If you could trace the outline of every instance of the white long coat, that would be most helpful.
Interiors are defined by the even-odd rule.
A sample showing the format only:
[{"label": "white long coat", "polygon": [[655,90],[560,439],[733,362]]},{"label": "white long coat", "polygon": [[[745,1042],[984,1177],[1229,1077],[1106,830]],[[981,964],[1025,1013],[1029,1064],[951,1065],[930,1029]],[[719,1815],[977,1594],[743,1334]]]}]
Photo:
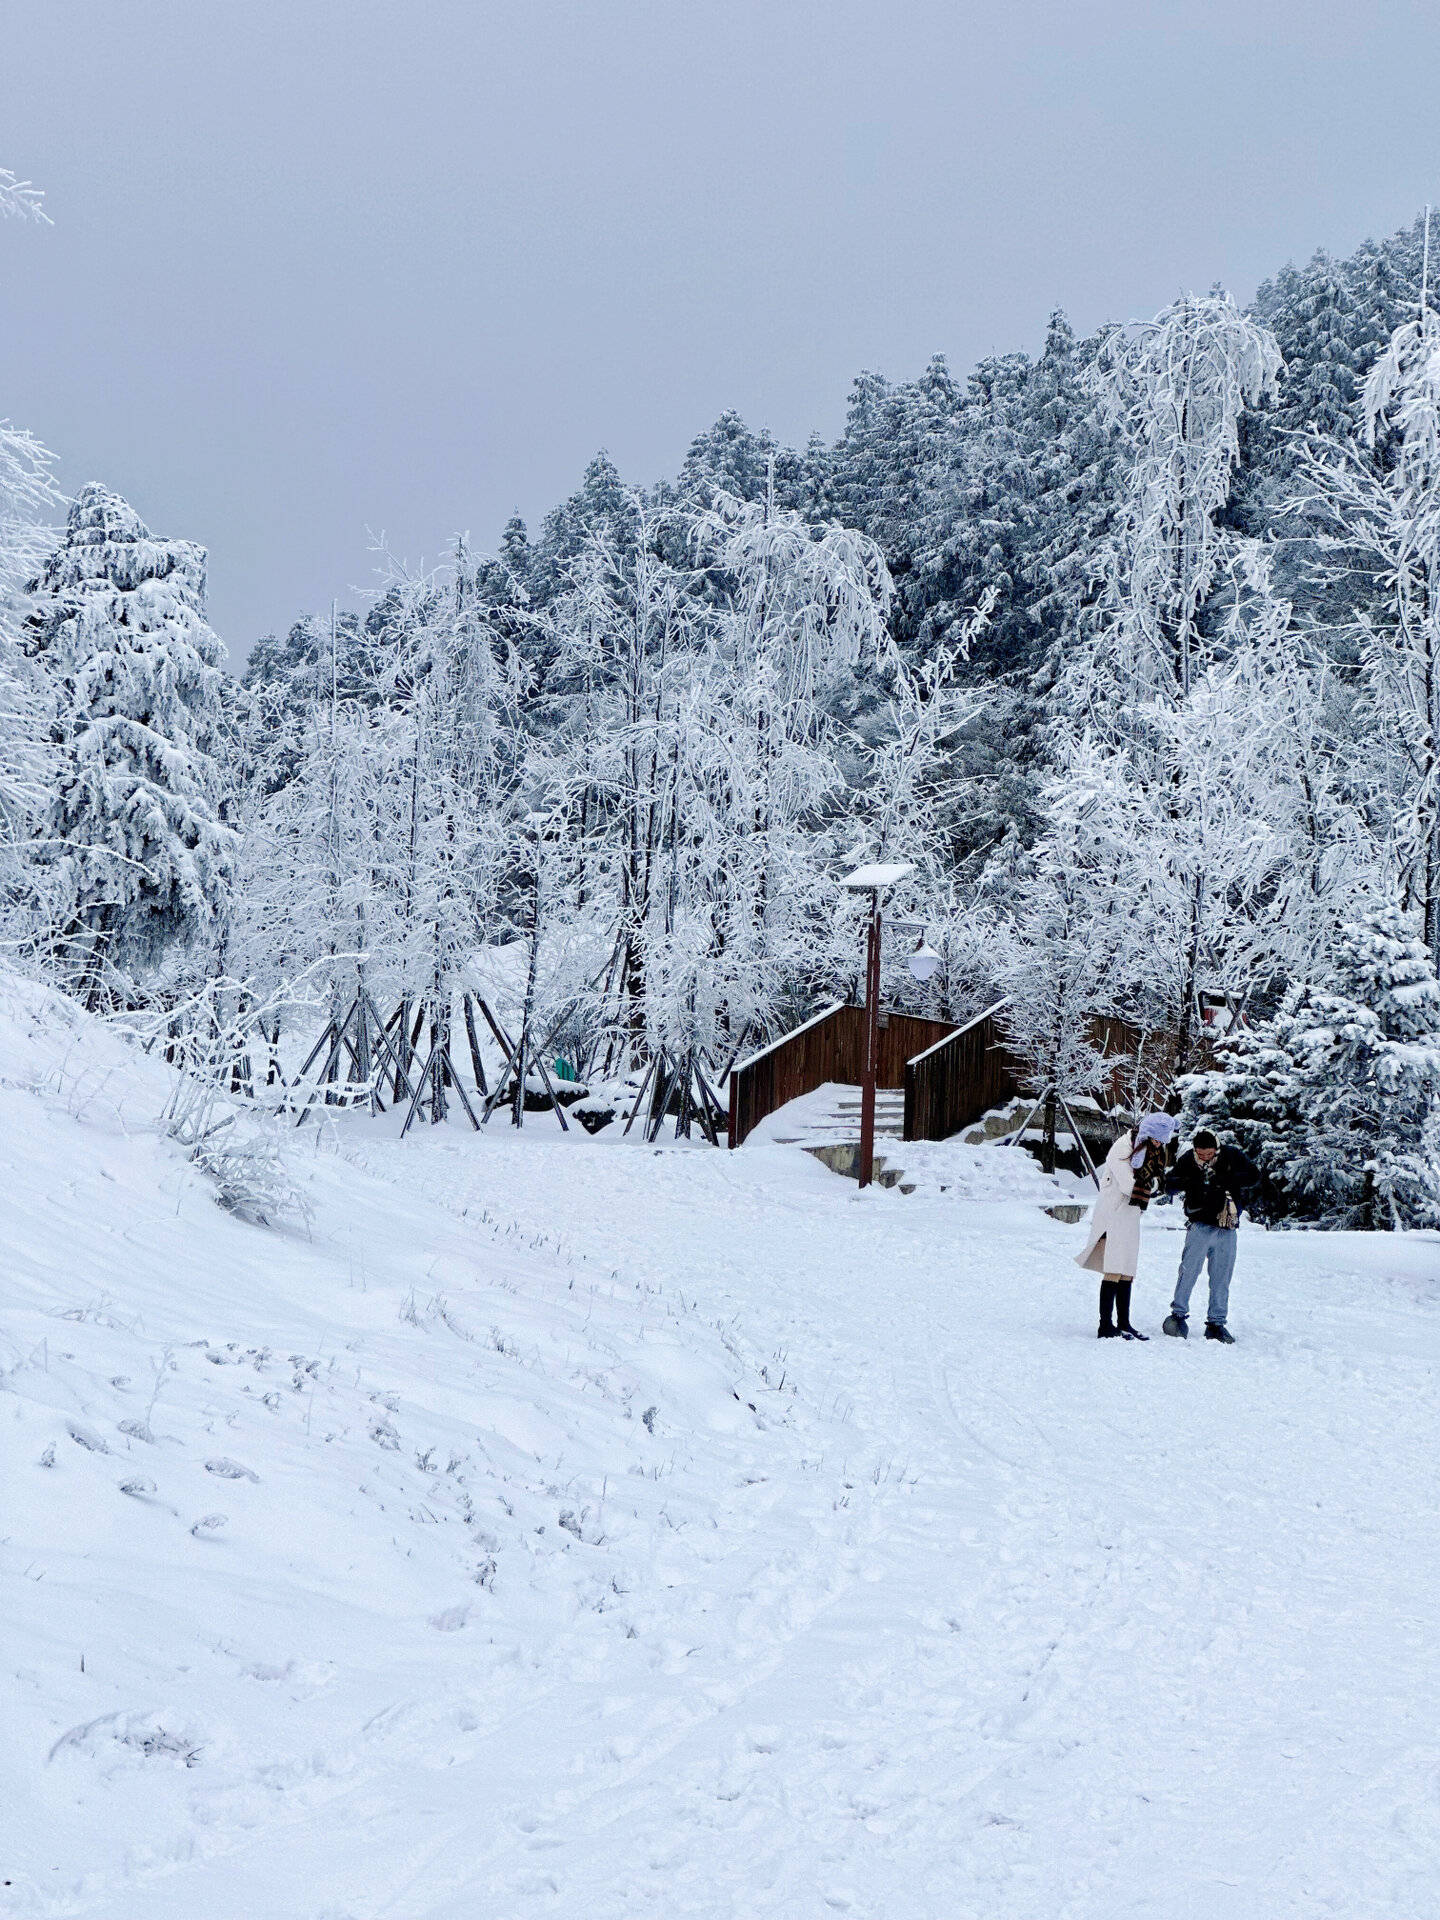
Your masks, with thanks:
[{"label": "white long coat", "polygon": [[1076,1256],[1077,1264],[1088,1270],[1133,1278],[1137,1270],[1142,1209],[1129,1204],[1135,1176],[1129,1161],[1134,1149],[1134,1134],[1127,1130],[1114,1142],[1101,1171],[1099,1191],[1087,1225],[1087,1238],[1082,1252]]}]

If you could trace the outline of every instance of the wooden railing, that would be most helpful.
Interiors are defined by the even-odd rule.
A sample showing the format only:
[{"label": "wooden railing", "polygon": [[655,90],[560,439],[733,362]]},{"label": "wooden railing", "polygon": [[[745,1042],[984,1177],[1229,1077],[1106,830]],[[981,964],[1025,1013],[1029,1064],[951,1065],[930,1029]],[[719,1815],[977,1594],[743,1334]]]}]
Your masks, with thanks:
[{"label": "wooden railing", "polygon": [[[729,1144],[739,1146],[761,1121],[781,1106],[828,1082],[857,1086],[864,1070],[865,1009],[837,1001],[800,1027],[747,1058],[732,1070],[729,1089]],[[918,1051],[930,1048],[953,1032],[952,1024],[893,1012],[881,1014],[877,1086],[897,1090],[906,1084],[907,1061]]]},{"label": "wooden railing", "polygon": [[1000,1001],[908,1061],[905,1073],[905,1140],[937,1140],[947,1138],[979,1119],[984,1113],[1011,1100],[1018,1090],[1017,1066],[1006,1047],[998,1017],[1007,1003]]},{"label": "wooden railing", "polygon": [[838,1000],[803,1025],[735,1065],[730,1074],[728,1144],[737,1148],[754,1128],[776,1108],[840,1074],[827,1072],[826,1067],[845,1055],[849,1029],[844,1017],[851,1009]]},{"label": "wooden railing", "polygon": [[[905,1139],[946,1139],[1015,1097],[1020,1088],[1022,1069],[1006,1043],[1002,1017],[1006,1002],[1001,1000],[962,1026],[894,1012],[881,1013],[878,1087],[905,1090]],[[800,1027],[748,1057],[732,1070],[729,1087],[729,1144],[738,1147],[761,1121],[780,1107],[827,1082],[856,1087],[864,1070],[865,1008],[837,1000]],[[1090,1023],[1094,1044],[1114,1063],[1101,1091],[1102,1105],[1123,1104],[1131,1098],[1134,1055],[1165,1057],[1166,1036],[1146,1033],[1115,1017],[1095,1016]]]}]

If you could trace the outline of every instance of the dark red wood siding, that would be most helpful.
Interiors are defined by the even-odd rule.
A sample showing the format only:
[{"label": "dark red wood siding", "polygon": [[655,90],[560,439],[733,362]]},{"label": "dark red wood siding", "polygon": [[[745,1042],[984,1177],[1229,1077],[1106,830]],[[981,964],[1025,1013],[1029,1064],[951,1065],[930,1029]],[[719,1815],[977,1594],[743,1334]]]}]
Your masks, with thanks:
[{"label": "dark red wood siding", "polygon": [[905,1074],[905,1139],[910,1140],[937,1140],[947,1138],[979,1119],[984,1113],[1011,1100],[1018,1090],[1018,1066],[1007,1050],[998,1018],[1001,1002],[907,1063]]},{"label": "dark red wood siding", "polygon": [[[740,1065],[731,1073],[729,1145],[738,1147],[758,1123],[781,1106],[827,1082],[858,1086],[864,1068],[865,1008],[846,1004],[834,1006]],[[906,1085],[907,1062],[953,1032],[953,1024],[889,1011],[880,1016],[878,1086],[898,1090]]]}]

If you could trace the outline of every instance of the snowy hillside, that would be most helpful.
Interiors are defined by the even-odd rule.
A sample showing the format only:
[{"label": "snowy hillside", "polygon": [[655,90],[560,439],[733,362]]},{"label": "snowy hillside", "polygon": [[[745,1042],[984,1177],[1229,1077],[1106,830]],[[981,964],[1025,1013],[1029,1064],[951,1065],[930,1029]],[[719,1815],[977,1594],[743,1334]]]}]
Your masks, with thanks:
[{"label": "snowy hillside", "polygon": [[[9,1849],[0,1912],[129,1920],[628,1920],[636,1914],[986,1920],[1422,1915],[1440,1870],[1440,1659],[1433,1630],[1440,1450],[1435,1236],[1243,1235],[1231,1315],[1239,1346],[1098,1343],[1072,1229],[1042,1213],[1056,1187],[1002,1149],[930,1148],[917,1193],[859,1192],[795,1148],[761,1142],[735,1154],[494,1126],[394,1136],[394,1116],[291,1134],[284,1149],[315,1210],[310,1233],[235,1220],[156,1127],[166,1076],[59,1000],[7,978],[0,993],[0,1152],[5,1283],[0,1411]],[[1164,1211],[1147,1219],[1136,1319],[1156,1332],[1180,1237]]]}]

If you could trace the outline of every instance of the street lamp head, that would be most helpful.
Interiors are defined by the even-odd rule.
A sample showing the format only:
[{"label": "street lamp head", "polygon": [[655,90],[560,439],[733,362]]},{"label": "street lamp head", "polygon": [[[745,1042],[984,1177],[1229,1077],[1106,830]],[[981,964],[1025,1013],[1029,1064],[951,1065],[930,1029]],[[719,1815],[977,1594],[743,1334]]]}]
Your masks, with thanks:
[{"label": "street lamp head", "polygon": [[942,965],[942,956],[923,939],[909,959],[909,967],[915,979],[922,984],[928,982]]},{"label": "street lamp head", "polygon": [[867,864],[844,876],[840,883],[844,888],[859,891],[879,892],[910,876],[916,870],[912,863]]}]

